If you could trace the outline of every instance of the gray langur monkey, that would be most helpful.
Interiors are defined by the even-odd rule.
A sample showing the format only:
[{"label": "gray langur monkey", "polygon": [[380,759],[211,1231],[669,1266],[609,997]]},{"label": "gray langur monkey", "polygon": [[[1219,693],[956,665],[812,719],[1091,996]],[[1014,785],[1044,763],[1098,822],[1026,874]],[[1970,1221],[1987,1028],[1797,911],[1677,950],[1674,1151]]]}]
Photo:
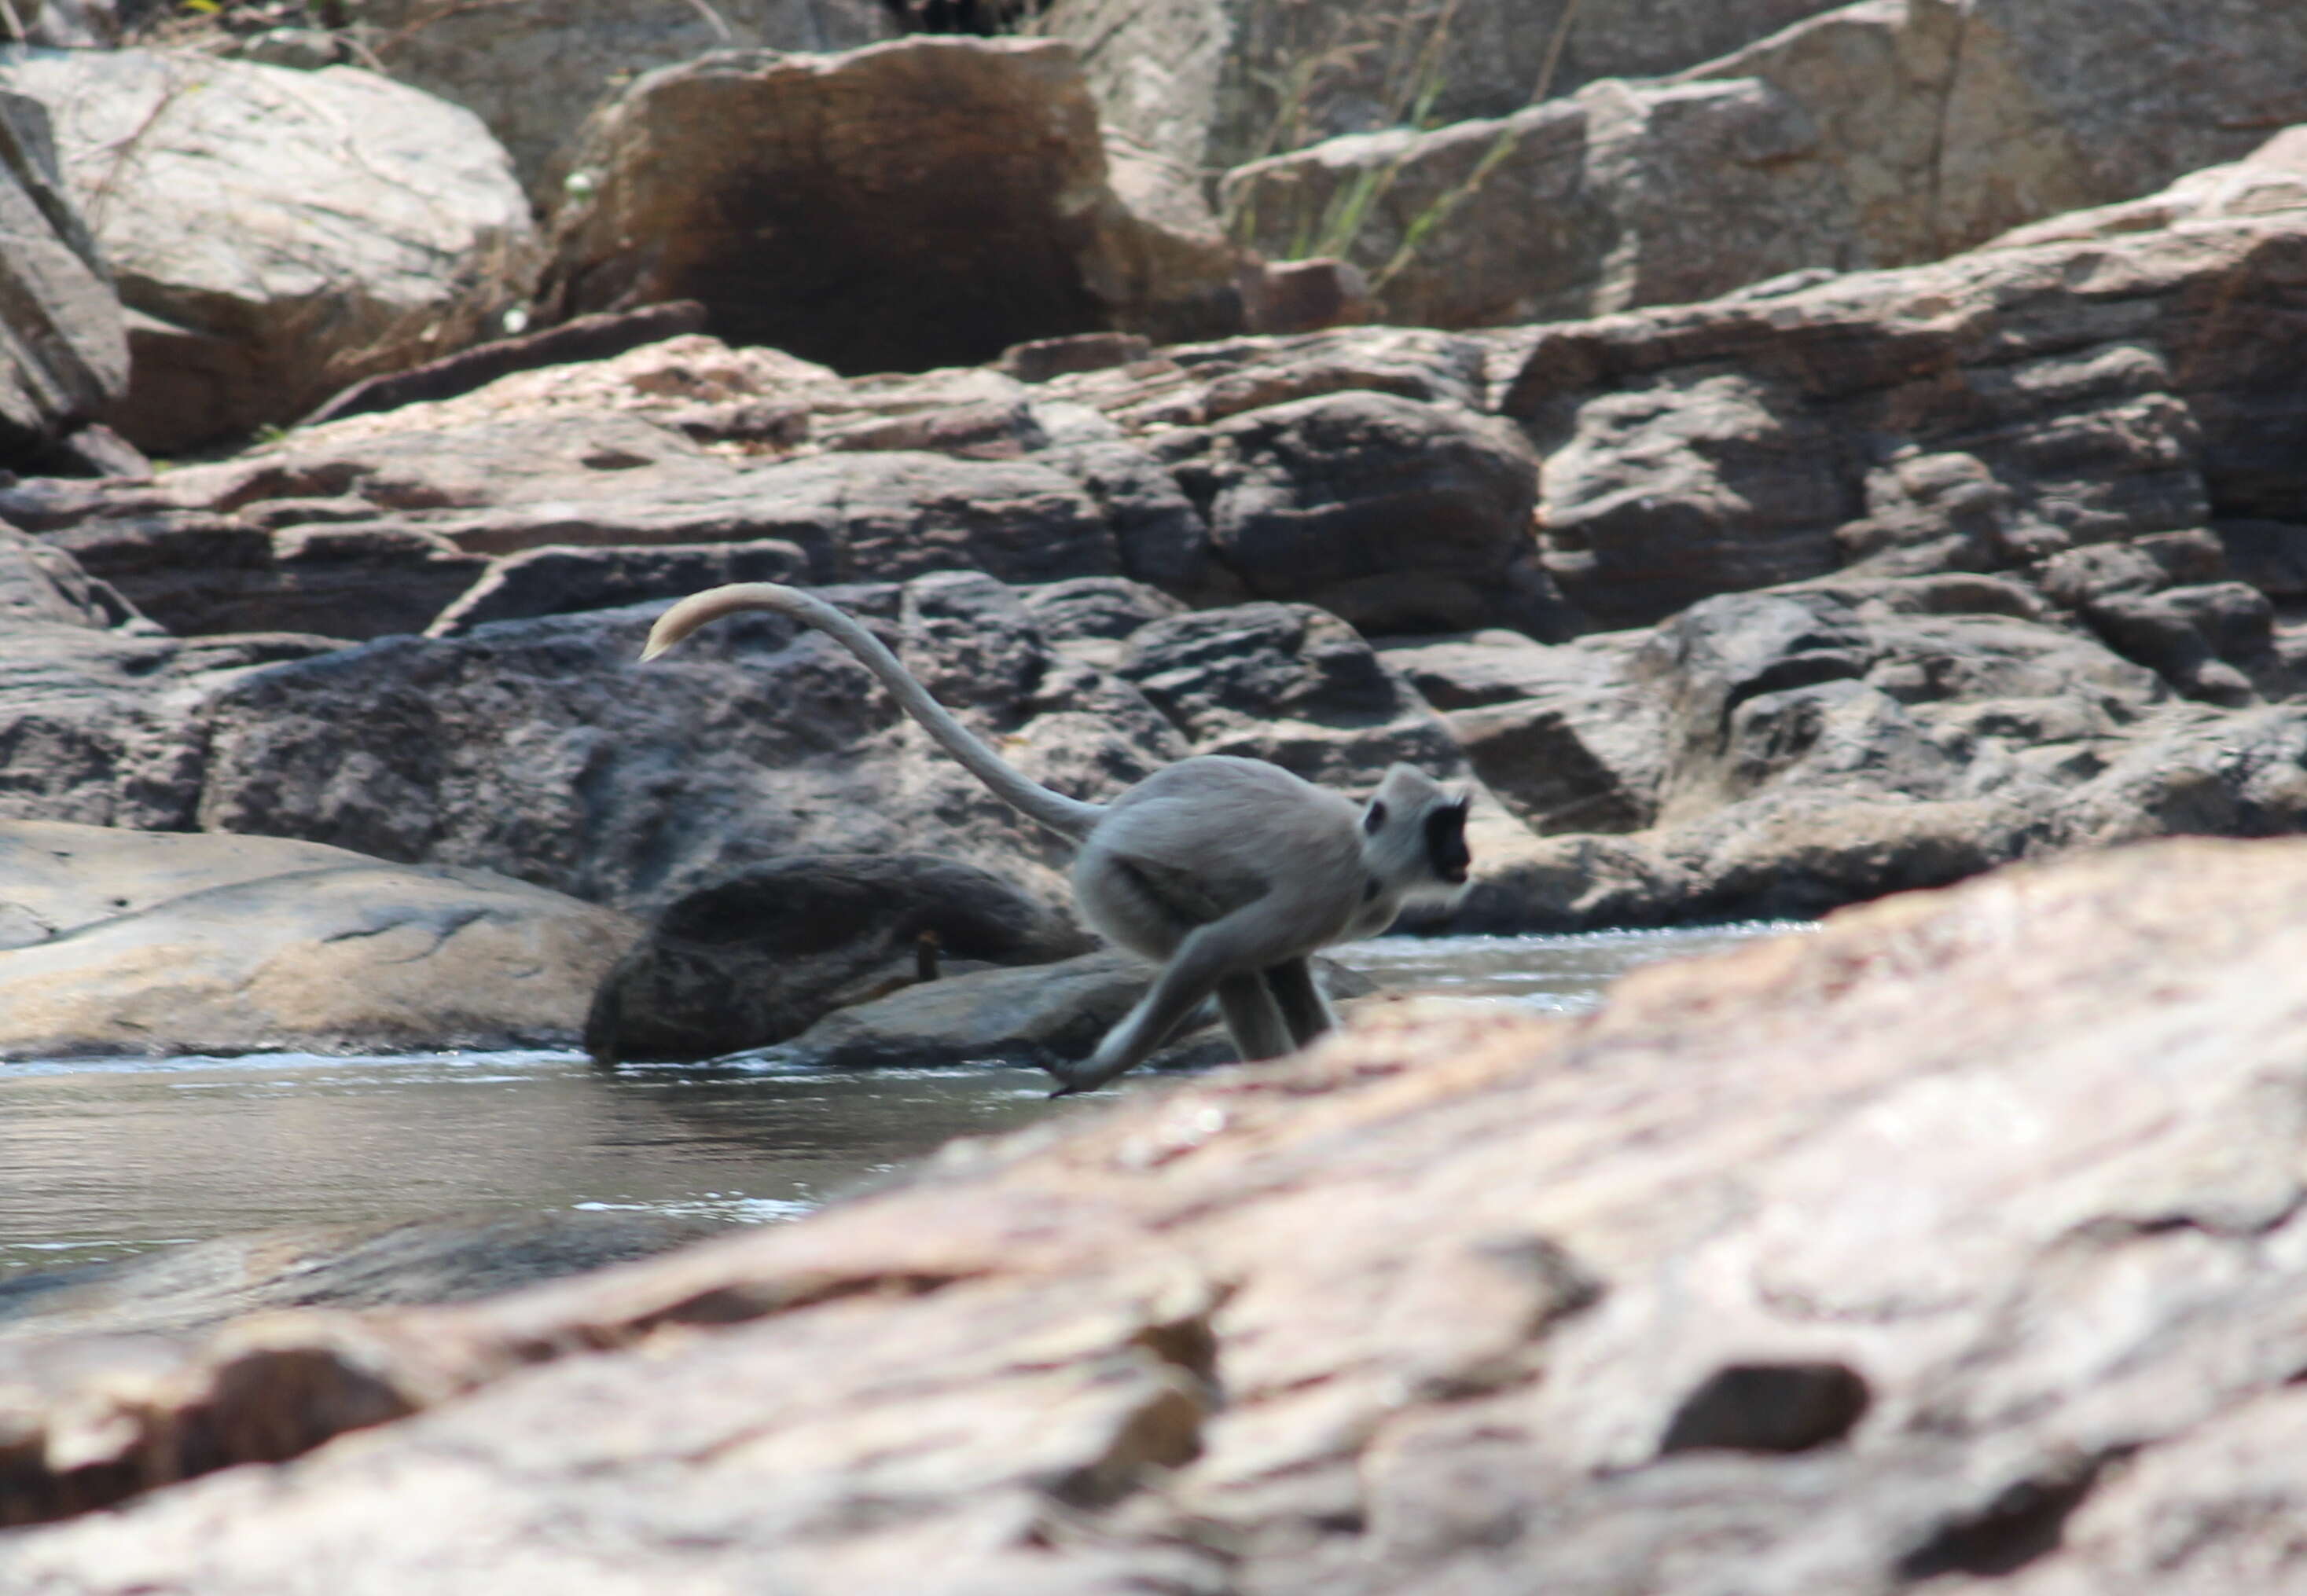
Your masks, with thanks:
[{"label": "gray langur monkey", "polygon": [[1213,993],[1244,1061],[1277,1056],[1308,1044],[1334,1024],[1308,962],[1314,950],[1383,932],[1407,903],[1453,900],[1464,884],[1471,858],[1464,836],[1469,800],[1410,764],[1394,764],[1365,807],[1261,760],[1222,755],[1192,756],[1155,772],[1102,806],[1066,797],[1024,776],[939,705],[876,636],[845,612],[807,593],[771,583],[715,586],[678,602],[654,623],[641,659],[652,660],[709,622],[742,610],[771,610],[826,632],[853,653],[936,741],[999,797],[1042,826],[1079,844],[1071,880],[1081,915],[1105,939],[1162,966],[1148,992],[1079,1068],[1054,1069],[1060,1096],[1100,1087],[1154,1054]]}]

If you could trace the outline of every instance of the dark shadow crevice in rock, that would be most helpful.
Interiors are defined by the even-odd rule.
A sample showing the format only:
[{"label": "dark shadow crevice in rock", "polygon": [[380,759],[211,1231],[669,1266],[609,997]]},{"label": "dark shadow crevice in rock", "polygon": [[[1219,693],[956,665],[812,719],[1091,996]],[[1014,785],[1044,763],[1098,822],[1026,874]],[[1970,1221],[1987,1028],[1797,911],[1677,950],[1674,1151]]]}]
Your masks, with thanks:
[{"label": "dark shadow crevice in rock", "polygon": [[[22,1441],[0,1446],[0,1527],[50,1523],[113,1507],[153,1491],[241,1464],[287,1463],[348,1432],[391,1423],[489,1385],[518,1370],[578,1355],[629,1348],[671,1327],[690,1330],[731,1327],[857,1296],[921,1297],[979,1276],[976,1271],[824,1271],[712,1287],[604,1323],[463,1349],[438,1368],[399,1363],[387,1347],[341,1321],[299,1333],[284,1320],[272,1344],[223,1331],[219,1339],[190,1351],[169,1378],[176,1400],[135,1404],[99,1435],[61,1434],[36,1413]],[[1117,1438],[1113,1454],[1129,1464],[1179,1461],[1175,1408],[1156,1395]],[[1176,1395],[1196,1410],[1190,1434],[1198,1447],[1200,1403],[1181,1375]],[[95,1377],[101,1379],[105,1349],[98,1347]],[[1124,1464],[1115,1464],[1100,1473],[1119,1479]],[[134,1362],[140,1352],[124,1342],[124,1356]],[[52,1411],[70,1416],[65,1401]]]},{"label": "dark shadow crevice in rock", "polygon": [[2059,1549],[2065,1522],[2092,1489],[2107,1458],[2080,1458],[2007,1485],[1979,1508],[1944,1519],[1896,1561],[1897,1577],[1917,1582],[1949,1574],[1995,1576],[2009,1574]]},{"label": "dark shadow crevice in rock", "polygon": [[1844,1438],[1870,1406],[1871,1394],[1863,1378],[1847,1365],[1831,1361],[1735,1364],[1720,1368],[1683,1400],[1660,1444],[1661,1455],[1703,1448],[1769,1453],[1797,1453]]},{"label": "dark shadow crevice in rock", "polygon": [[1202,1455],[1202,1427],[1208,1412],[1206,1404],[1183,1380],[1154,1387],[1119,1425],[1101,1454],[1047,1485],[1048,1495],[1062,1504],[1086,1508],[1108,1506],[1136,1492],[1145,1481],[1151,1470],[1180,1468]]}]

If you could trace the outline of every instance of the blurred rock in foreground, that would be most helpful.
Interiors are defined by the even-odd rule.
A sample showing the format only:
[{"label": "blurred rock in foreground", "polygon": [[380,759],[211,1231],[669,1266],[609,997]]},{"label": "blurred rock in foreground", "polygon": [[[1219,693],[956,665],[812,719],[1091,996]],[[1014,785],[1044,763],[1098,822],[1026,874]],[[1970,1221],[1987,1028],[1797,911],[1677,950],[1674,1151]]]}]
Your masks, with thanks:
[{"label": "blurred rock in foreground", "polygon": [[1075,1132],[957,1147],[914,1182],[786,1226],[470,1307],[252,1319],[144,1369],[132,1402],[106,1376],[133,1352],[95,1337],[23,1349],[5,1421],[8,1500],[52,1514],[406,1413],[286,1467],[240,1469],[106,1514],[0,1538],[0,1583],[58,1596],[167,1589],[246,1596],[305,1588],[318,1567],[344,1592],[495,1592],[510,1587],[1058,1592],[1718,1592],[1731,1556],[1742,1592],[2134,1593],[2290,1589],[2303,1571],[2293,1524],[2307,1505],[2307,1182],[2297,1158],[2307,1094],[2307,842],[2150,844],[1882,901],[1802,935],[1635,973],[1597,1015],[1567,1022],[1409,1004],[1300,1060],[1152,1089]]}]

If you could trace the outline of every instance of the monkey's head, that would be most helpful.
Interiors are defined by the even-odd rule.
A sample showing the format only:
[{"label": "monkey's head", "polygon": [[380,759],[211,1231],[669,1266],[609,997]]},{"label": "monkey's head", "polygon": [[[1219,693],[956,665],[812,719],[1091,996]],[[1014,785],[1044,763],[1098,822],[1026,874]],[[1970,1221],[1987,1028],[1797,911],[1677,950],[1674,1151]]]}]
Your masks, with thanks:
[{"label": "monkey's head", "polygon": [[1362,819],[1364,864],[1382,890],[1410,901],[1446,901],[1457,896],[1466,883],[1471,857],[1464,833],[1470,802],[1468,795],[1447,788],[1411,765],[1398,764],[1391,767],[1365,807]]}]

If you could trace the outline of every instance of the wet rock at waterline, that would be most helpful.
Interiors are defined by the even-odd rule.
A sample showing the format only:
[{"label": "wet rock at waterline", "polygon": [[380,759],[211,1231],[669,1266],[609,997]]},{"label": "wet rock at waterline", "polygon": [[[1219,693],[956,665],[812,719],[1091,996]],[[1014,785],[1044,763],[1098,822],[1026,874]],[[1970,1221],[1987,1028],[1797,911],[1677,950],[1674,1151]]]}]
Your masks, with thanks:
[{"label": "wet rock at waterline", "polygon": [[[38,1378],[43,1345],[81,1337],[181,1335],[262,1310],[320,1307],[356,1308],[468,1301],[658,1254],[727,1230],[722,1221],[648,1213],[545,1212],[362,1225],[313,1225],[195,1242],[132,1259],[15,1273],[0,1278],[0,1410]],[[0,1524],[12,1515],[0,1506]]]},{"label": "wet rock at waterline", "polygon": [[[848,1069],[999,1063],[1045,1069],[1079,1064],[1145,993],[1154,968],[1128,952],[1104,949],[1048,964],[1022,969],[973,969],[931,981],[898,981],[893,992],[827,1013],[802,1033],[757,1054],[781,1066]],[[1147,1060],[1153,1070],[1191,1068],[1237,1062],[1239,1054],[1219,1024],[1214,1004],[1205,1004],[1179,1036]],[[1332,1003],[1376,994],[1376,983],[1323,958],[1315,960],[1316,978]]]},{"label": "wet rock at waterline", "polygon": [[[781,1064],[845,1069],[995,1063],[1037,1067],[1072,1064],[1086,1058],[1107,1030],[1120,1020],[1145,993],[1151,972],[1145,962],[1119,951],[1104,950],[1051,964],[1016,969],[980,968],[930,982],[897,982],[896,989],[857,1006],[836,1009],[766,1054]],[[1222,1063],[1233,1056],[1220,1039],[1203,1037],[1197,1063]]]},{"label": "wet rock at waterline", "polygon": [[702,1059],[786,1041],[835,1010],[866,1002],[915,982],[993,964],[1039,964],[1080,952],[1090,941],[1073,922],[987,872],[931,856],[896,853],[793,856],[702,885],[671,902],[604,979],[588,1011],[584,1046],[598,1062]]},{"label": "wet rock at waterline", "polygon": [[[126,1489],[282,1450],[268,1415],[298,1416],[300,1442],[347,1418],[303,1394],[368,1391],[363,1439],[0,1540],[0,1581],[77,1596],[168,1581],[194,1596],[262,1589],[330,1566],[357,1591],[493,1592],[522,1578],[855,1590],[901,1568],[911,1589],[1513,1592],[1581,1584],[1685,1594],[1719,1588],[1727,1543],[1753,1590],[1816,1591],[2262,1589],[2290,1567],[2303,1433],[2298,1101],[2307,1100],[2296,976],[2307,951],[2307,843],[2188,841],[2120,849],[1869,905],[1804,935],[1634,973],[1599,1013],[1574,1021],[1403,1005],[1303,1060],[1145,1091],[1083,1127],[956,1150],[912,1181],[805,1220],[489,1304],[273,1319],[166,1355],[159,1398],[69,1454]],[[62,1494],[47,1438],[72,1435],[96,1382],[62,1367],[21,1399],[24,1500]],[[167,1439],[196,1411],[225,1442],[188,1460]]]},{"label": "wet rock at waterline", "polygon": [[264,1051],[381,1051],[568,1044],[577,1038],[594,986],[642,928],[622,914],[480,870],[388,864],[317,844],[272,838],[158,833],[27,821],[0,822],[0,1058]]}]

